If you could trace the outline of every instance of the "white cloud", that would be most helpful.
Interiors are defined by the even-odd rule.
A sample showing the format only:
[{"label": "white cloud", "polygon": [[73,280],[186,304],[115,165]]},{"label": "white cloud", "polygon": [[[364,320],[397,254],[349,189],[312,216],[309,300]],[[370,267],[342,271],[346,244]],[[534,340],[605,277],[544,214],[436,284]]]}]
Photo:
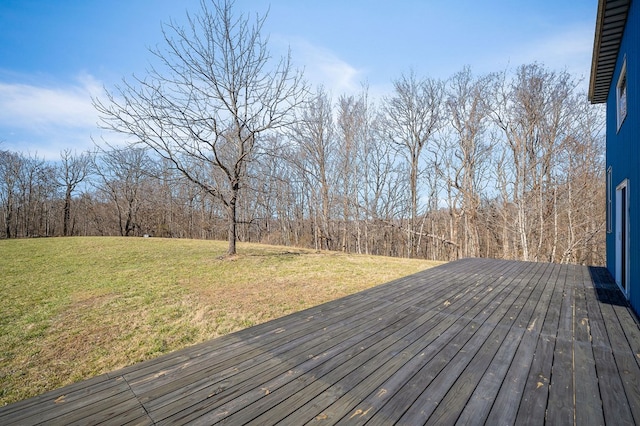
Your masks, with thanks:
[{"label": "white cloud", "polygon": [[0,82],[0,141],[4,141],[0,147],[14,151],[35,153],[50,160],[57,159],[61,150],[65,149],[86,150],[92,147],[91,135],[101,133],[97,126],[98,116],[90,98],[101,93],[102,85],[91,75],[83,74],[77,77],[75,84],[63,86],[48,86],[19,83],[10,83]]},{"label": "white cloud", "polygon": [[330,92],[334,95],[338,96],[344,93],[351,94],[359,91],[364,78],[364,71],[358,69],[340,58],[334,53],[328,49],[314,45],[302,39],[294,39],[290,44],[293,60],[299,67],[304,69],[305,78],[311,85],[316,86],[322,85]]},{"label": "white cloud", "polygon": [[391,80],[382,82],[371,82],[368,78],[371,73],[368,68],[359,68],[342,59],[335,53],[327,48],[315,45],[302,38],[287,38],[280,35],[272,35],[271,41],[275,43],[270,47],[275,48],[274,56],[283,55],[290,47],[293,63],[298,68],[304,70],[304,78],[311,85],[312,89],[322,85],[335,100],[342,95],[359,95],[366,86],[370,101],[380,100],[391,93],[392,89]]},{"label": "white cloud", "polygon": [[65,87],[46,87],[23,84],[14,84],[0,83],[0,125],[14,127],[25,127],[30,129],[41,126],[83,127],[91,124],[95,126],[97,114],[91,103],[91,96],[99,93],[100,85],[90,76],[81,76],[77,85]]}]

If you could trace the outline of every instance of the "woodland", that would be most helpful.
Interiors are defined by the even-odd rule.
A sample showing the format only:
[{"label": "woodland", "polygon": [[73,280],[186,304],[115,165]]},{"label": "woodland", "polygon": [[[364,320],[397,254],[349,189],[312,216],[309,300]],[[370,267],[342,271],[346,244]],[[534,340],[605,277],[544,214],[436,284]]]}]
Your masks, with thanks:
[{"label": "woodland", "polygon": [[92,152],[62,151],[58,161],[46,161],[35,154],[0,149],[0,238],[107,235],[229,240],[228,255],[236,254],[235,241],[254,242],[346,252],[436,260],[480,257],[602,265],[605,260],[605,231],[604,110],[588,103],[580,78],[535,62],[479,76],[469,66],[443,80],[408,71],[398,75],[388,95],[373,97],[365,83],[357,94],[335,94],[322,87],[309,87],[288,56],[272,59],[260,30],[265,17],[252,18],[235,14],[229,2],[204,4],[201,13],[190,18],[187,27],[165,25],[163,46],[152,52],[158,63],[146,76],[123,79],[121,84],[93,101],[101,117],[100,127],[126,138],[127,143],[98,139]]}]

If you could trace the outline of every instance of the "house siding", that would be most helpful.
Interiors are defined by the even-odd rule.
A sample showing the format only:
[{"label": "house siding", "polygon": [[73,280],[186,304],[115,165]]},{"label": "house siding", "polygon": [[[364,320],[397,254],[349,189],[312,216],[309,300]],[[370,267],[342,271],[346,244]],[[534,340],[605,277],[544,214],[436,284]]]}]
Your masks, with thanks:
[{"label": "house siding", "polygon": [[[615,224],[616,212],[615,195],[616,187],[626,179],[628,180],[629,202],[628,210],[629,242],[629,295],[630,301],[636,312],[640,312],[640,92],[639,88],[640,78],[640,0],[631,3],[614,73],[610,87],[606,105],[606,158],[607,168],[611,166],[612,176],[612,232],[607,233],[607,268],[615,277],[616,261],[616,236]],[[627,115],[619,130],[617,120],[617,84],[626,57],[627,93]]]}]

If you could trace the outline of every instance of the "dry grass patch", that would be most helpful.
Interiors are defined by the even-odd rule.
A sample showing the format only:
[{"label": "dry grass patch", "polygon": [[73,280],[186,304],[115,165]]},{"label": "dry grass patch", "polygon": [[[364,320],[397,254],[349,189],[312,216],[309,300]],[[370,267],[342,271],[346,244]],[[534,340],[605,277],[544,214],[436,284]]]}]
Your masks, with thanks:
[{"label": "dry grass patch", "polygon": [[0,308],[0,406],[12,402],[244,328],[331,300],[434,266],[435,262],[368,256],[362,256],[251,244],[239,244],[239,255],[232,258],[223,257],[227,243],[209,241],[126,238],[57,238],[49,239],[0,241],[0,288],[4,301]]}]

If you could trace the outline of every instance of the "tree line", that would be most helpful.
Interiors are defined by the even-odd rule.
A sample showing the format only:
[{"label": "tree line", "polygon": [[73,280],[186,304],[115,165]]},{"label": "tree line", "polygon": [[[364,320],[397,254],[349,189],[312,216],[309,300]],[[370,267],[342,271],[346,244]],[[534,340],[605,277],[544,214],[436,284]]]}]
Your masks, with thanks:
[{"label": "tree line", "polygon": [[310,90],[287,56],[274,63],[259,33],[265,18],[235,17],[229,2],[207,5],[185,28],[169,25],[164,32],[166,50],[153,52],[160,62],[147,76],[126,81],[94,102],[101,115],[103,127],[129,136],[129,145],[114,145],[101,141],[92,152],[63,151],[59,162],[47,162],[31,155],[0,150],[1,238],[68,235],[110,235],[229,239],[229,254],[235,253],[235,240],[361,253],[446,260],[475,256],[525,260],[604,264],[605,228],[603,118],[601,109],[589,105],[574,76],[535,63],[500,72],[476,76],[468,66],[444,80],[408,72],[395,79],[390,94],[374,100],[365,85],[358,94],[333,95],[321,87]]}]

